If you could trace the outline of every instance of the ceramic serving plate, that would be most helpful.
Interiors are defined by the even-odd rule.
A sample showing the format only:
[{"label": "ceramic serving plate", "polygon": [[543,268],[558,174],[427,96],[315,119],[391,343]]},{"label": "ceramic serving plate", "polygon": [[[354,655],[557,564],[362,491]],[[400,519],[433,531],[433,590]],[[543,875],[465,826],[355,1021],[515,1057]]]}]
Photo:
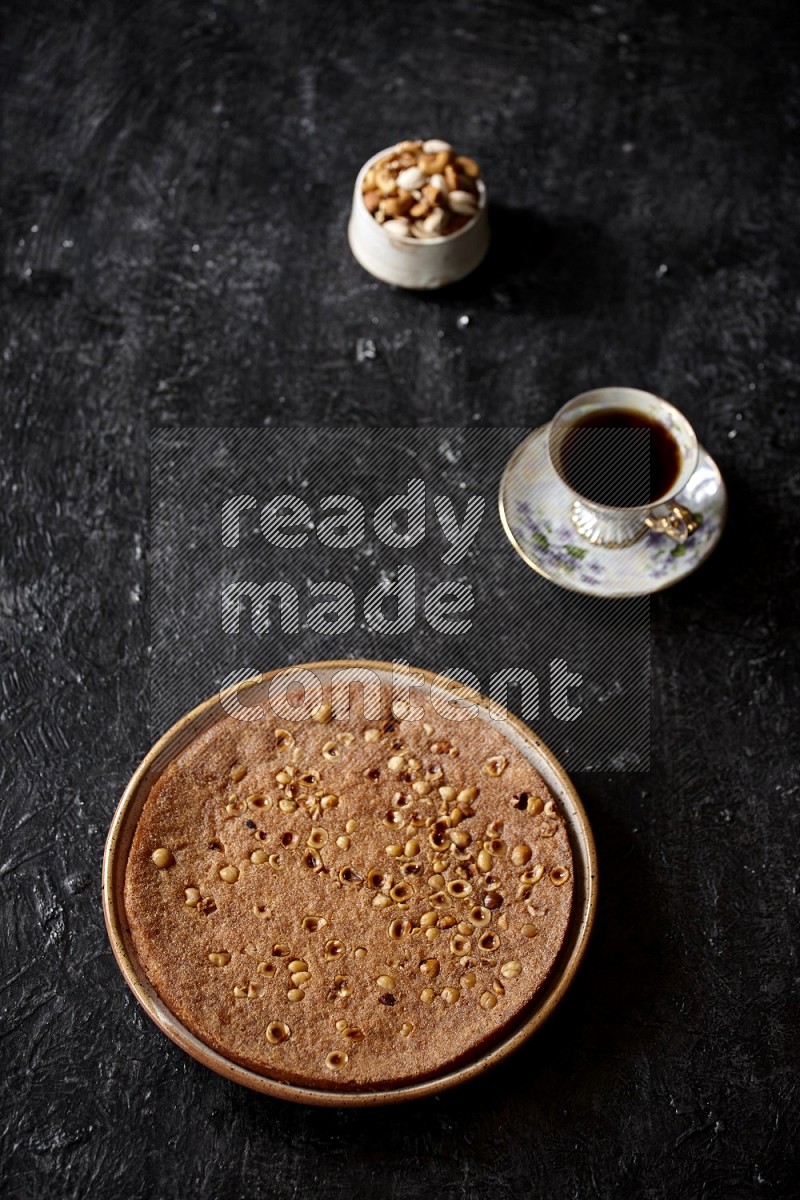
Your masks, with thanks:
[{"label": "ceramic serving plate", "polygon": [[[134,832],[149,791],[164,769],[196,737],[226,715],[217,694],[183,717],[157,742],[141,762],[124,791],[111,824],[105,848],[102,885],[104,913],[109,939],[120,970],[137,1000],[158,1027],[187,1053],[220,1075],[259,1092],[305,1104],[358,1107],[395,1103],[428,1096],[480,1075],[514,1051],[536,1031],[557,1006],[573,978],[587,946],[596,907],[597,874],[594,841],[584,808],[567,774],[552,753],[520,720],[510,715],[494,722],[539,772],[556,799],[568,829],[573,856],[575,891],[569,931],[553,972],[516,1025],[504,1031],[499,1040],[467,1062],[424,1081],[367,1092],[350,1092],[304,1087],[268,1077],[236,1064],[207,1046],[182,1025],[152,988],[133,949],[123,901],[125,870]],[[392,683],[392,665],[363,659],[305,664],[266,673],[235,688],[243,704],[254,705],[266,698],[270,684],[277,675],[290,675],[302,669],[312,671],[324,685],[334,672],[348,666],[373,669],[384,684]],[[414,670],[425,679],[425,684],[477,704],[479,719],[490,720],[490,701],[456,683],[440,684],[430,672]]]}]

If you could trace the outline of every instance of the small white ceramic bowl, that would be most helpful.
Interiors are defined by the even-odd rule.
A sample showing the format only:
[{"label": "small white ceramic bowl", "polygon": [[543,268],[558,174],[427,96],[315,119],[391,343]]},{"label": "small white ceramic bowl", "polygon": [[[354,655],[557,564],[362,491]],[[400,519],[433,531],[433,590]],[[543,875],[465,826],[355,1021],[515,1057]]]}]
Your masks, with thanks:
[{"label": "small white ceramic bowl", "polygon": [[486,255],[490,238],[486,189],[482,180],[476,180],[479,195],[477,211],[467,224],[451,235],[421,239],[410,237],[392,237],[368,211],[362,198],[362,183],[368,169],[397,147],[389,147],[378,152],[363,165],[356,179],[348,231],[348,240],[354,256],[362,267],[381,281],[409,289],[428,290],[438,288],[462,279],[476,268]]}]

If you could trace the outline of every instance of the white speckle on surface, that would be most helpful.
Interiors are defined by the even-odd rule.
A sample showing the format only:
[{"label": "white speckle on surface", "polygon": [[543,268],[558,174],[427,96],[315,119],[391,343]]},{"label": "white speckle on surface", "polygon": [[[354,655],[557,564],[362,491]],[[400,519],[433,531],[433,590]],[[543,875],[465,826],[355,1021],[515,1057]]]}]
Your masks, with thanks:
[{"label": "white speckle on surface", "polygon": [[192,252],[195,253],[199,252],[200,248],[200,244],[198,243],[194,243],[191,248]]},{"label": "white speckle on surface", "polygon": [[38,224],[33,224],[30,228],[30,232],[32,233],[36,233],[40,230]]},{"label": "white speckle on surface", "polygon": [[74,243],[73,239],[64,239],[62,242],[62,248],[69,249],[73,247]]},{"label": "white speckle on surface", "polygon": [[373,360],[377,357],[377,351],[375,343],[371,338],[358,338],[356,342],[355,352],[357,362],[362,363],[366,361]]},{"label": "white speckle on surface", "polygon": [[734,429],[728,431],[728,438],[731,439],[735,438],[737,435],[737,431]]},{"label": "white speckle on surface", "polygon": [[667,274],[669,269],[667,265],[663,263],[660,263],[656,271],[656,277],[662,277]]},{"label": "white speckle on surface", "polygon": [[456,323],[459,328],[465,328],[470,325],[471,319],[468,314],[461,314],[457,319]]},{"label": "white speckle on surface", "polygon": [[629,141],[625,141],[622,145],[621,149],[624,154],[628,154],[632,153],[635,148],[635,143]]}]

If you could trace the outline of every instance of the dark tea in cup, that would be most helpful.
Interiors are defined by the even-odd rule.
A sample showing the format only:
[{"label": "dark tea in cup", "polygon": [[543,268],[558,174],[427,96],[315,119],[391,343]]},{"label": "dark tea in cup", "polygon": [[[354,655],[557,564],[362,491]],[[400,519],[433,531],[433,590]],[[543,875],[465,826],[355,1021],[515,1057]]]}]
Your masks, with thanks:
[{"label": "dark tea in cup", "polygon": [[664,425],[646,414],[619,408],[611,408],[587,413],[562,429],[556,448],[563,479],[577,493],[593,503],[616,508],[631,508],[649,505],[670,494],[680,472],[681,454],[677,441]]},{"label": "dark tea in cup", "polygon": [[676,499],[694,472],[698,455],[698,442],[689,422],[673,405],[653,394],[635,388],[613,387],[584,392],[560,408],[551,422],[548,437],[548,451],[553,470],[572,499],[570,515],[577,532],[593,544],[611,547],[627,547],[650,531],[665,534],[679,542],[687,539],[697,527],[696,519]]}]

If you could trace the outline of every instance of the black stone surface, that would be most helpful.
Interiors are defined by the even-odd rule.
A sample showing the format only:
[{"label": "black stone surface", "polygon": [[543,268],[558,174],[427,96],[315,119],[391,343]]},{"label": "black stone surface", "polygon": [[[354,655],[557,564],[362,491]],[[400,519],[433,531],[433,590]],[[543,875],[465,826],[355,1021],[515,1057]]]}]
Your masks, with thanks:
[{"label": "black stone surface", "polygon": [[[793,4],[710,0],[566,5],[485,0],[441,5],[85,2],[6,6],[3,203],[6,390],[2,447],[2,707],[3,1134],[1,1192],[7,1197],[338,1196],[746,1198],[797,1195],[797,565],[800,432],[797,345],[798,44]],[[650,775],[576,773],[598,839],[603,889],[595,937],[581,974],[557,1015],[527,1047],[484,1081],[409,1108],[363,1113],[308,1110],[242,1092],[186,1058],[154,1029],[125,989],[105,939],[98,900],[103,839],[122,785],[149,744],[148,479],[150,429],[166,425],[249,426],[279,421],[536,425],[584,387],[628,381],[674,398],[720,463],[731,490],[731,524],[716,556],[691,579],[652,601],[652,759]],[[451,137],[481,160],[494,200],[492,258],[469,280],[440,295],[405,295],[371,281],[350,258],[343,236],[354,172],[373,150],[417,130]],[[375,341],[375,358],[356,355],[358,338]]]}]

